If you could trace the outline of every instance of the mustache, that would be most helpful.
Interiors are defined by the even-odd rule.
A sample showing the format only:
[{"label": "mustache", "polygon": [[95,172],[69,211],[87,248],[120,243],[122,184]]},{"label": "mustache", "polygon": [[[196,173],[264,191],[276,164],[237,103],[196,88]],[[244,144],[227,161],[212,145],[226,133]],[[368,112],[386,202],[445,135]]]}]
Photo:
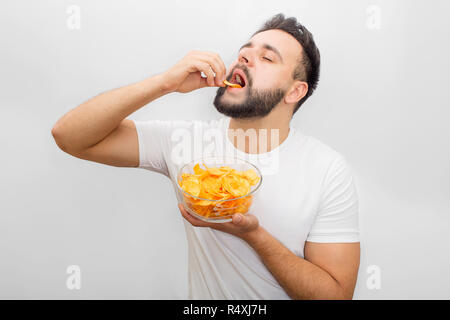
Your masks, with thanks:
[{"label": "mustache", "polygon": [[244,65],[236,65],[230,73],[230,75],[227,80],[228,81],[230,81],[232,78],[233,74],[236,69],[239,69],[243,71],[246,77],[247,82],[246,85],[250,83],[251,82],[251,78],[249,74],[248,68]]}]

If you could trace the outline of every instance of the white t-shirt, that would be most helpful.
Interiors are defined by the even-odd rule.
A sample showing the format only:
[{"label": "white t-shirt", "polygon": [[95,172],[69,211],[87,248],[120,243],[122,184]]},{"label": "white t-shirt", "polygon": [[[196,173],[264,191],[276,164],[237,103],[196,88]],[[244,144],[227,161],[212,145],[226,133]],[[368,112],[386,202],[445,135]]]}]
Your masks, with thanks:
[{"label": "white t-shirt", "polygon": [[[359,242],[358,213],[358,198],[351,169],[345,158],[336,151],[315,138],[304,134],[298,129],[291,126],[288,136],[280,145],[271,151],[260,154],[252,154],[241,151],[234,146],[227,134],[230,118],[224,117],[218,120],[204,121],[165,121],[159,120],[135,121],[139,143],[139,167],[164,174],[171,180],[179,202],[182,200],[177,192],[177,174],[182,165],[192,160],[199,159],[203,156],[217,155],[236,156],[252,163],[261,170],[263,178],[262,184],[253,201],[251,213],[258,217],[260,225],[296,255],[303,258],[305,242],[337,243]],[[263,263],[259,256],[246,242],[235,236],[209,228],[194,227],[177,213],[184,222],[188,244],[189,299],[290,299],[286,293]]]}]

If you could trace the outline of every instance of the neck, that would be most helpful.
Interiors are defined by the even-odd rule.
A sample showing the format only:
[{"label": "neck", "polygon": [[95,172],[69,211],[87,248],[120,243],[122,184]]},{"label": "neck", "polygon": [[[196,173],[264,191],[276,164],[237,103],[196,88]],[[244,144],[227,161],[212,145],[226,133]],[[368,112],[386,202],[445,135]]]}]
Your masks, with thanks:
[{"label": "neck", "polygon": [[289,135],[290,129],[290,121],[291,119],[288,114],[279,112],[276,107],[269,115],[262,118],[255,118],[243,119],[231,118],[228,129],[228,137],[235,147],[240,150],[247,153],[262,153],[269,152],[283,143]]}]

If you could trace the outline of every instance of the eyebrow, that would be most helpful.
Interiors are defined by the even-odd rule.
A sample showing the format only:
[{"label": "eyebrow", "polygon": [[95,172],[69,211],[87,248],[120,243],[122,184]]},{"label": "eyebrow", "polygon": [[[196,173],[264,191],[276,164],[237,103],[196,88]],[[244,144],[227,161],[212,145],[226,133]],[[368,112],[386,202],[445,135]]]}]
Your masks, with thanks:
[{"label": "eyebrow", "polygon": [[[268,44],[264,43],[262,47],[265,49],[269,50],[273,52],[278,56],[282,63],[283,63],[283,59],[280,52],[274,47]],[[247,42],[239,48],[239,53],[243,48],[248,47],[253,47],[253,43],[251,42]]]}]

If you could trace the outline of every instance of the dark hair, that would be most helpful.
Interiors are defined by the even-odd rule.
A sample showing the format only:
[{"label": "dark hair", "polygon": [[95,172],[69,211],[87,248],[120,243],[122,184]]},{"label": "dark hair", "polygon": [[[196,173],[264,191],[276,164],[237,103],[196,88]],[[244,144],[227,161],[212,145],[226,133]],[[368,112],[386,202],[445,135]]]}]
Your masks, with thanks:
[{"label": "dark hair", "polygon": [[264,23],[263,27],[256,31],[252,36],[261,32],[274,29],[280,29],[292,35],[301,45],[303,49],[302,57],[295,68],[292,75],[293,79],[307,82],[308,86],[308,90],[305,96],[298,102],[293,111],[293,115],[313,92],[316,88],[318,83],[320,70],[320,53],[314,42],[312,34],[302,25],[298,23],[295,17],[285,18],[283,14],[279,13]]}]

